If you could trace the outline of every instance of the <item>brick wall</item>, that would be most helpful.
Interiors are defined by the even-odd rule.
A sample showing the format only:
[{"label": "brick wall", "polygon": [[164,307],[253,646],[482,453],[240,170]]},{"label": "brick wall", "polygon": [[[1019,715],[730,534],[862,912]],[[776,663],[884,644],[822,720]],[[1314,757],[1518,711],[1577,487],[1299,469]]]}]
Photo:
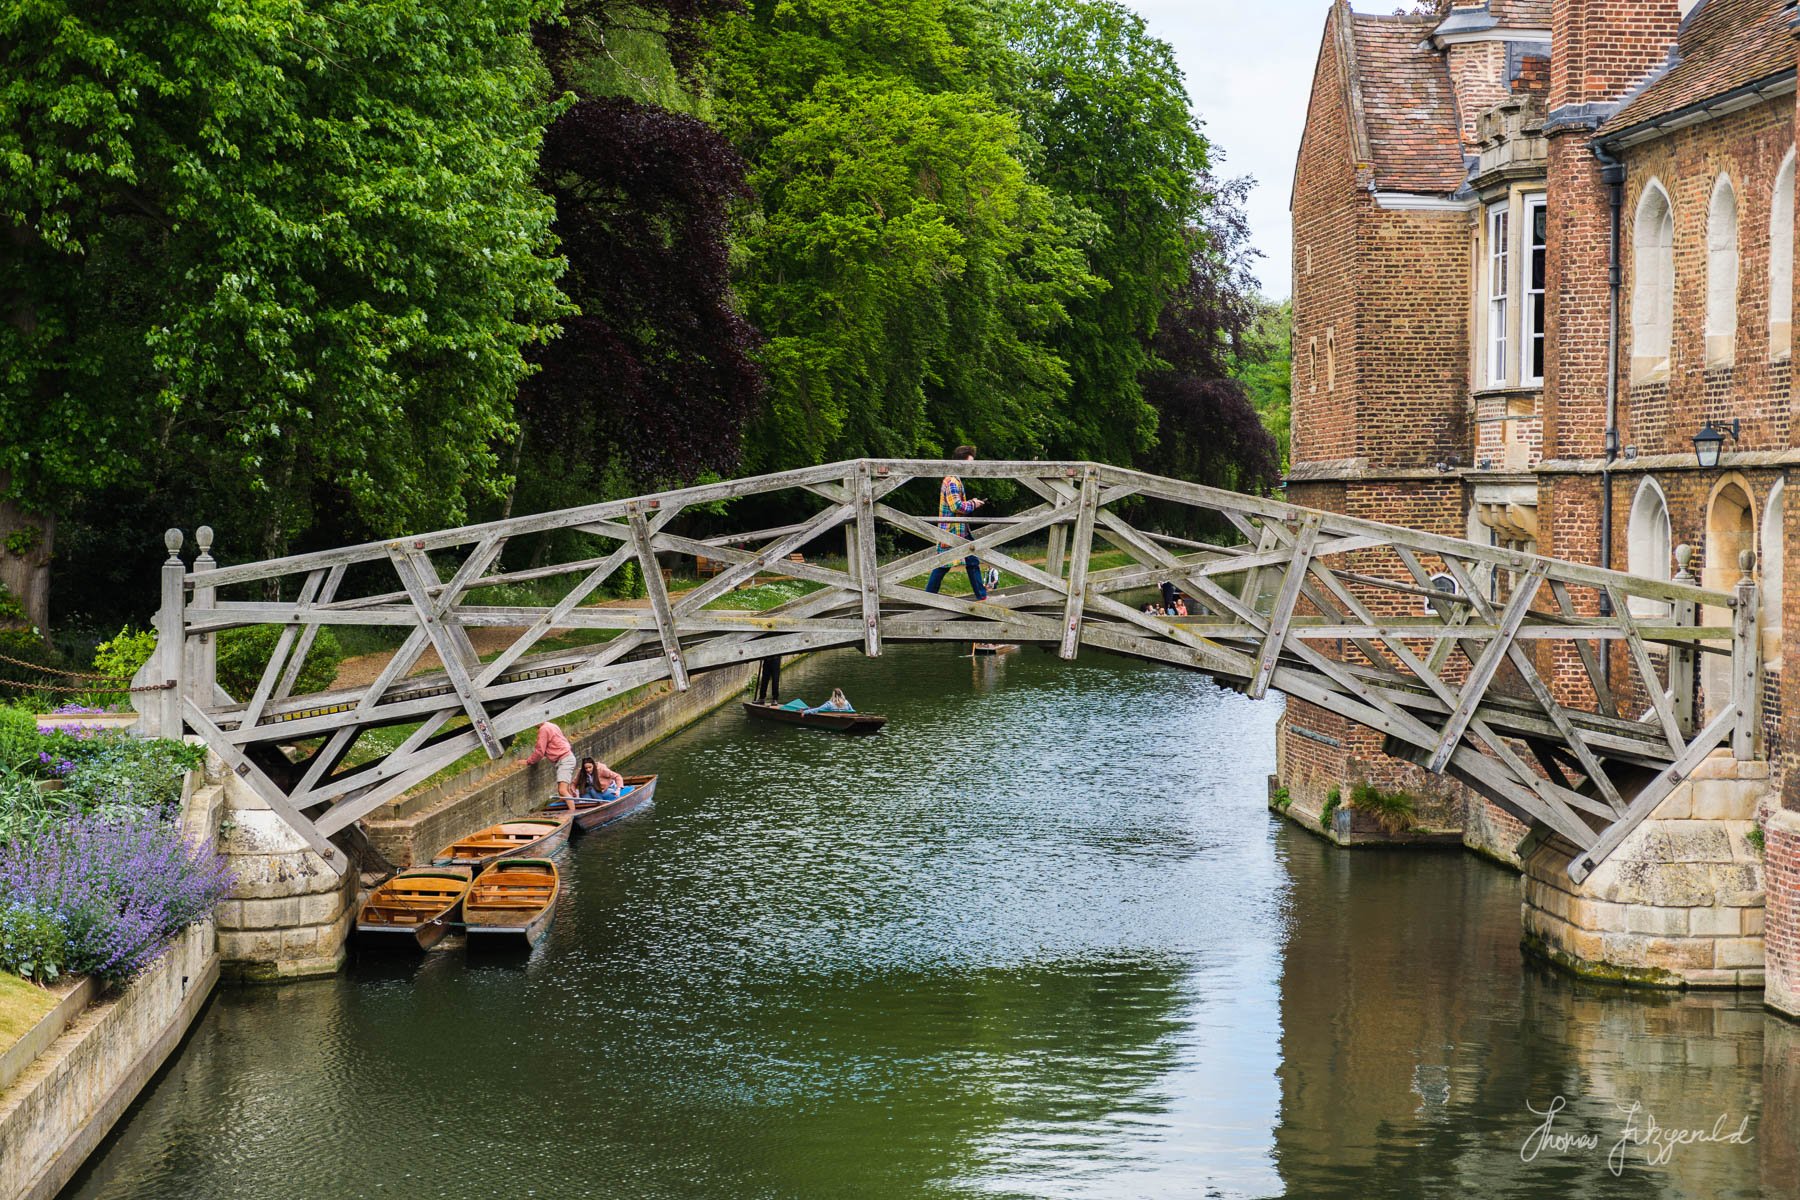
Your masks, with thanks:
[{"label": "brick wall", "polygon": [[1543,434],[1546,455],[1555,458],[1591,458],[1602,454],[1604,441],[1610,293],[1609,277],[1610,207],[1597,162],[1586,144],[1585,132],[1550,136],[1546,186],[1548,195],[1546,333]]},{"label": "brick wall", "polygon": [[1765,820],[1764,875],[1766,894],[1765,933],[1765,1001],[1775,1009],[1800,1018],[1800,814],[1785,811],[1772,814]]},{"label": "brick wall", "polygon": [[1681,18],[1677,0],[1557,0],[1552,7],[1551,107],[1615,101],[1665,61]]},{"label": "brick wall", "polygon": [[[1468,328],[1471,218],[1463,213],[1374,210],[1363,217],[1357,249],[1358,343],[1362,348],[1352,399],[1357,417],[1356,452],[1373,469],[1423,469],[1455,457],[1467,464],[1471,453]],[[1434,522],[1452,519],[1456,534],[1465,531],[1460,513],[1433,509],[1427,514]],[[1460,495],[1444,493],[1456,511],[1462,508]]]},{"label": "brick wall", "polygon": [[[1336,50],[1344,9],[1334,4],[1326,22],[1292,194],[1294,298],[1292,456],[1295,462],[1344,460],[1355,456],[1357,421],[1354,400],[1362,368],[1354,313],[1359,281],[1358,245],[1363,218],[1371,203],[1367,191],[1358,186],[1370,166],[1356,161],[1351,124],[1344,105],[1345,84]],[[1327,380],[1328,366],[1335,357],[1335,378]]]},{"label": "brick wall", "polygon": [[[1637,203],[1654,179],[1667,191],[1674,211],[1675,314],[1668,383],[1633,384],[1619,414],[1622,441],[1643,455],[1692,453],[1692,436],[1708,418],[1742,420],[1742,448],[1784,448],[1791,445],[1791,358],[1771,361],[1768,321],[1770,216],[1776,176],[1794,141],[1794,108],[1791,95],[1634,148],[1622,156],[1627,172],[1623,235],[1622,343],[1629,346],[1636,267],[1632,250]],[[1708,370],[1706,366],[1707,254],[1709,213],[1715,185],[1721,174],[1730,177],[1737,197],[1739,265],[1735,365]]]}]

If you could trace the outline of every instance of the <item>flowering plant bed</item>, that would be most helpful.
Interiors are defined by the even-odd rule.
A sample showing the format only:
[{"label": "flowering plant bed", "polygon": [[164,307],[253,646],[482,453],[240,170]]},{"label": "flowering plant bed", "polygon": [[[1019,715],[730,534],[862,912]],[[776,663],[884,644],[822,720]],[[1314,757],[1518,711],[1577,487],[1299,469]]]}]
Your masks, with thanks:
[{"label": "flowering plant bed", "polygon": [[234,877],[209,842],[191,846],[174,823],[157,814],[117,815],[97,812],[55,826],[30,841],[15,841],[0,848],[0,968],[48,983],[67,973],[89,974],[106,984],[124,983],[155,959],[180,931],[208,916],[233,887]]}]

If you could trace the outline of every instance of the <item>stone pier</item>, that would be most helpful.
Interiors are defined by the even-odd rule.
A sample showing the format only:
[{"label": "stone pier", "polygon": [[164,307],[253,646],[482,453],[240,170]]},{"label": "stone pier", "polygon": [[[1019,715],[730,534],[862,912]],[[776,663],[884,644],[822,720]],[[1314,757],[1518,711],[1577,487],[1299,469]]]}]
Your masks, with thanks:
[{"label": "stone pier", "polygon": [[1576,848],[1559,838],[1532,838],[1521,848],[1525,879],[1524,936],[1526,948],[1579,975],[1650,987],[1764,987],[1765,867],[1754,836],[1760,811],[1772,795],[1767,762],[1735,760],[1727,750],[1710,755],[1582,884],[1572,884],[1565,869]]},{"label": "stone pier", "polygon": [[359,877],[354,869],[340,876],[246,784],[210,755],[207,767],[209,785],[222,791],[223,808],[216,844],[238,876],[237,887],[215,914],[223,977],[250,982],[297,979],[336,973],[344,961],[346,937],[353,919]]}]

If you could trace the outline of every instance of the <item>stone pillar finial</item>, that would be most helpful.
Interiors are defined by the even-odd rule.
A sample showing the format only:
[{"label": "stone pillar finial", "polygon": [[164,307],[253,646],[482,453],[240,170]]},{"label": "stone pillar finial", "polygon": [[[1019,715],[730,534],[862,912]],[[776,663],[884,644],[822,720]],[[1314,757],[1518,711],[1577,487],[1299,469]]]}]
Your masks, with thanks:
[{"label": "stone pillar finial", "polygon": [[179,529],[172,528],[165,531],[164,542],[170,556],[170,562],[180,562],[179,554],[185,541],[183,532]]},{"label": "stone pillar finial", "polygon": [[1674,556],[1677,567],[1677,582],[1692,583],[1694,578],[1690,570],[1690,565],[1694,551],[1692,546],[1686,543],[1682,543],[1675,548]]},{"label": "stone pillar finial", "polygon": [[1755,555],[1753,551],[1745,549],[1738,554],[1738,563],[1741,574],[1741,582],[1752,582],[1755,563]]},{"label": "stone pillar finial", "polygon": [[202,525],[195,530],[195,540],[199,553],[194,564],[196,570],[204,570],[213,568],[216,564],[210,552],[214,539],[214,531],[210,526]]}]

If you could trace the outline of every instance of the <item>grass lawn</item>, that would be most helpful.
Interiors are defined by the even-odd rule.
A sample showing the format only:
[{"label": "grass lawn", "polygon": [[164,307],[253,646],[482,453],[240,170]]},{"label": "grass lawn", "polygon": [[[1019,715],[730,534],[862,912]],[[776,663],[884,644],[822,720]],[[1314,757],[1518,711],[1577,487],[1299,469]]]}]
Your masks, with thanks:
[{"label": "grass lawn", "polygon": [[0,1049],[10,1047],[24,1036],[41,1018],[52,1010],[58,1002],[58,996],[10,973],[0,972]]}]

